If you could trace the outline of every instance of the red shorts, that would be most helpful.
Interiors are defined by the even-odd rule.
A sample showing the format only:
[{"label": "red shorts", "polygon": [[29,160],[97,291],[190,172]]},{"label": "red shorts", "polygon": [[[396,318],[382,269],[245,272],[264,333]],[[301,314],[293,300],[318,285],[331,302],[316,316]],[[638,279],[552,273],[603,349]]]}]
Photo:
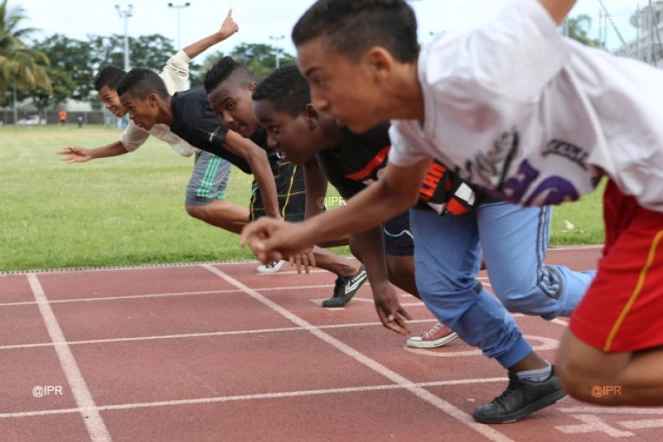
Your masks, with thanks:
[{"label": "red shorts", "polygon": [[604,195],[604,216],[606,240],[602,258],[599,262],[597,275],[585,296],[572,315],[569,326],[572,333],[583,342],[605,352],[632,352],[663,345],[663,214],[641,208],[633,197],[625,196],[613,182],[609,180]]}]

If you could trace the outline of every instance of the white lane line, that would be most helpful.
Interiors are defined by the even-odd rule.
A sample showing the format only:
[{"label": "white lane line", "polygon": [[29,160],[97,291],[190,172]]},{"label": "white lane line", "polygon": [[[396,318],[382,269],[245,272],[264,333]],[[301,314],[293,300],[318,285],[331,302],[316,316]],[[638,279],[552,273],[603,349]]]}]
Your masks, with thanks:
[{"label": "white lane line", "polygon": [[[88,298],[73,298],[48,301],[52,304],[87,302],[93,302],[119,300],[126,300],[148,298],[178,297],[181,296],[195,296],[213,294],[243,293],[243,291],[238,289],[229,289],[225,290],[203,291],[180,292],[155,294],[136,295],[116,296]],[[314,285],[292,286],[274,287],[256,289],[260,291],[299,290],[307,290],[325,288],[332,288],[335,284],[328,284],[324,285]],[[36,301],[19,302],[0,303],[0,307],[6,307],[26,305],[37,305]],[[369,285],[367,282],[365,285]]]},{"label": "white lane line", "polygon": [[104,442],[111,441],[110,435],[100,414],[96,409],[95,403],[60,327],[37,276],[31,273],[27,278],[36,300],[50,337],[55,345],[55,349],[64,373],[77,405],[81,409],[89,409],[89,411],[80,413],[93,442]]},{"label": "white lane line", "polygon": [[[300,327],[284,327],[282,328],[258,329],[231,331],[208,332],[168,335],[144,336],[134,337],[101,339],[93,340],[67,341],[66,345],[83,345],[140,341],[159,340],[179,339],[209,337],[275,333],[280,332],[305,331]],[[321,329],[330,329],[353,328],[373,326],[381,326],[381,322],[366,322],[362,323],[349,323],[317,326]],[[23,344],[0,346],[0,351],[44,347],[53,347],[55,344],[51,342],[45,343]],[[431,323],[436,322],[436,320],[430,319],[408,321],[408,324]]]},{"label": "white lane line", "polygon": [[577,406],[573,407],[568,407],[558,408],[557,410],[565,413],[578,414],[615,414],[638,415],[663,415],[663,409],[659,408],[642,408],[620,407],[608,407]]},{"label": "white lane line", "polygon": [[216,268],[204,264],[203,267],[237,288],[241,289],[248,295],[273,310],[348,356],[356,360],[384,377],[401,386],[423,400],[441,410],[453,418],[490,440],[502,442],[511,441],[508,437],[488,426],[476,422],[466,413],[441,398],[418,386],[408,379],[382,365],[339,340],[333,337],[262,295]]},{"label": "white lane line", "polygon": [[[262,264],[259,261],[246,259],[247,260],[237,260],[226,262],[210,262],[204,263],[198,262],[165,264],[114,266],[75,268],[53,269],[39,269],[23,271],[6,271],[0,272],[0,277],[34,274],[63,274],[80,273],[141,270],[163,269],[184,268],[197,267],[202,265],[223,266],[255,265],[258,266]],[[604,245],[571,245],[569,246],[552,246],[548,248],[548,252],[555,251],[572,251],[598,249],[602,249]],[[338,255],[350,259],[355,259],[351,256],[345,255]]]},{"label": "white lane line", "polygon": [[[108,405],[93,407],[84,409],[78,408],[58,409],[8,413],[0,413],[0,419],[27,417],[88,412],[92,410],[96,411],[121,410],[186,405],[192,405],[225,402],[270,399],[277,399],[293,397],[361,392],[368,392],[390,390],[403,390],[403,386],[396,384],[364,386],[328,389],[270,393],[248,395],[226,396],[204,398],[125,404]],[[467,379],[429,382],[414,384],[419,387],[449,386],[482,383],[505,382],[508,378],[485,378],[483,379]]]}]

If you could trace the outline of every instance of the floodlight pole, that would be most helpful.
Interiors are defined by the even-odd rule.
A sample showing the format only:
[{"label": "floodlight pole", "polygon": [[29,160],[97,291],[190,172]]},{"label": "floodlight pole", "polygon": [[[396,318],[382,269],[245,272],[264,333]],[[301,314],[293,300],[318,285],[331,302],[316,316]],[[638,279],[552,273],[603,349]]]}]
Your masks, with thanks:
[{"label": "floodlight pole", "polygon": [[168,3],[168,7],[171,8],[175,9],[177,13],[177,24],[178,44],[178,49],[181,49],[181,27],[180,14],[180,10],[188,7],[191,6],[191,2],[187,2],[183,4],[176,5],[172,3]]},{"label": "floodlight pole", "polygon": [[124,68],[125,72],[129,72],[129,55],[128,32],[128,18],[132,17],[133,5],[129,4],[126,9],[122,10],[120,6],[116,4],[115,8],[117,11],[119,16],[124,19]]},{"label": "floodlight pole", "polygon": [[[276,68],[277,70],[280,66],[280,47],[277,46],[276,61]],[[284,39],[285,37],[286,36],[282,35],[277,37],[273,36],[269,36],[270,39],[274,41],[279,41]]]}]

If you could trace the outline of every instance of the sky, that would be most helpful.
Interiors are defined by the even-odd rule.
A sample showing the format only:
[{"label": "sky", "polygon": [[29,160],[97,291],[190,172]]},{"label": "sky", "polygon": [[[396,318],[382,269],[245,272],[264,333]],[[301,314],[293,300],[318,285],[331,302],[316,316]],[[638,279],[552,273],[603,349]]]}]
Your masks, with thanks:
[{"label": "sky", "polygon": [[[56,33],[64,34],[72,38],[85,39],[88,34],[106,35],[124,33],[124,19],[120,18],[115,8],[116,3],[124,10],[128,4],[133,4],[133,16],[128,19],[128,34],[135,37],[140,35],[158,33],[172,39],[177,48],[178,42],[178,29],[177,10],[168,7],[169,0],[9,0],[10,6],[22,6],[30,19],[29,25],[43,30],[37,38]],[[182,47],[215,32],[219,29],[230,8],[234,9],[233,16],[240,28],[239,33],[207,52],[217,50],[228,52],[238,43],[273,43],[292,54],[296,53],[289,37],[292,27],[314,0],[245,0],[237,1],[203,0],[189,0],[190,6],[179,10]],[[411,4],[415,10],[419,24],[419,36],[422,43],[431,38],[431,33],[464,29],[489,20],[508,0],[413,0]],[[596,37],[601,26],[607,27],[607,46],[611,49],[621,46],[620,41],[610,22],[614,23],[625,40],[633,40],[637,32],[629,23],[629,18],[636,9],[637,4],[646,5],[649,0],[602,0],[610,14],[610,20],[599,21],[600,0],[579,0],[570,16],[588,14],[595,20],[589,35]],[[173,5],[182,5],[186,1],[174,0]]]}]

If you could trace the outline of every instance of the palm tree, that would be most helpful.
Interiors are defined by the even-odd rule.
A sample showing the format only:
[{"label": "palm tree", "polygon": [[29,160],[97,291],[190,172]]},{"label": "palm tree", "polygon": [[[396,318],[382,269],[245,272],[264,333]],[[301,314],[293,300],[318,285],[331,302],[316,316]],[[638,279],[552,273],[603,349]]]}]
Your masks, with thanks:
[{"label": "palm tree", "polygon": [[21,23],[27,19],[23,9],[19,7],[8,10],[8,0],[0,0],[0,102],[5,101],[7,86],[11,84],[16,88],[24,90],[32,86],[41,88],[48,91],[52,88],[44,66],[50,65],[48,57],[42,52],[30,48],[21,40],[38,30],[31,28],[22,28]]},{"label": "palm tree", "polygon": [[589,38],[587,34],[591,28],[592,24],[592,18],[588,15],[582,14],[575,17],[567,17],[562,24],[562,27],[568,37],[588,46],[595,47],[599,46],[600,42],[597,40]]}]

